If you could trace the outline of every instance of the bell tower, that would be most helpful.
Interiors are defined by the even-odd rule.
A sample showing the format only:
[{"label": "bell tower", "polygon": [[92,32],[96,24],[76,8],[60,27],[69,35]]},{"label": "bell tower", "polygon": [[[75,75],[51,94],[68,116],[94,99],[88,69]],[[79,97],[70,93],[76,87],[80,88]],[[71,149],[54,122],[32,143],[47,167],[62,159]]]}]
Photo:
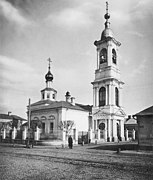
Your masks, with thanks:
[{"label": "bell tower", "polygon": [[102,32],[100,40],[94,42],[97,52],[97,68],[95,71],[95,79],[93,83],[92,81],[93,87],[93,107],[92,111],[93,115],[93,124],[95,135],[98,140],[109,141],[117,141],[119,137],[121,141],[124,140],[124,120],[125,114],[122,108],[122,87],[124,83],[120,78],[120,71],[118,65],[118,49],[121,43],[114,38],[114,35],[110,27],[110,21],[109,23],[110,15],[108,12],[108,2],[106,2],[106,14],[104,15],[105,21],[105,27]]}]

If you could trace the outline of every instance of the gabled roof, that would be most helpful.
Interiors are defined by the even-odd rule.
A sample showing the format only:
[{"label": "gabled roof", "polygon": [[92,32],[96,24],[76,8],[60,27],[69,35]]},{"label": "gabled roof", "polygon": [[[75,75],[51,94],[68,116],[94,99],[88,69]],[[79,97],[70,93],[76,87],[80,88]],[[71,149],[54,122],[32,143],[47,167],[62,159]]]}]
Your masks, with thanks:
[{"label": "gabled roof", "polygon": [[83,111],[88,111],[88,112],[90,111],[80,106],[79,105],[79,104],[72,105],[71,103],[64,101],[56,101],[46,100],[42,100],[40,101],[39,101],[35,103],[31,104],[31,110],[36,110],[47,109],[62,108],[66,108],[78,110]]},{"label": "gabled roof", "polygon": [[135,114],[135,116],[142,116],[149,115],[153,115],[153,106],[150,107],[144,110],[139,112],[140,113]]}]

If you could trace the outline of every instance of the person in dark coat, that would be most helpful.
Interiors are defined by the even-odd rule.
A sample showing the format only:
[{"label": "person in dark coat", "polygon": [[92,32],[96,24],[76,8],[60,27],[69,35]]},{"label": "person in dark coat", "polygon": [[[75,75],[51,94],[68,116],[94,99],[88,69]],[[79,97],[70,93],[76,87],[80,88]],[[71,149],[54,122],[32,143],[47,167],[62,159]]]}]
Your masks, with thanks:
[{"label": "person in dark coat", "polygon": [[71,150],[73,146],[73,140],[71,136],[69,136],[68,141],[68,145]]}]

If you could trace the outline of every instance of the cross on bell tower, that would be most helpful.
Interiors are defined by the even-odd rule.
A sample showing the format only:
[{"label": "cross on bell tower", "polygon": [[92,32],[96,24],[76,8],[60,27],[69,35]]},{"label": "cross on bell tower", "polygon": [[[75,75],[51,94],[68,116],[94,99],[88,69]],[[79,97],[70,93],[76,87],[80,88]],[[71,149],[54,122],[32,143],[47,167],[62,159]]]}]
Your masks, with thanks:
[{"label": "cross on bell tower", "polygon": [[[97,68],[95,71],[95,80],[92,82],[93,86],[93,110],[92,108],[93,116],[93,120],[96,125],[95,124],[95,129],[99,129],[99,127],[102,127],[101,123],[104,123],[103,128],[105,124],[105,126],[104,130],[103,135],[102,135],[98,137],[106,140],[104,141],[116,141],[117,137],[118,136],[122,137],[123,140],[124,138],[124,127],[123,123],[125,115],[125,114],[122,108],[122,91],[123,81],[121,81],[120,76],[120,71],[118,65],[118,47],[122,44],[114,38],[114,36],[113,32],[110,27],[110,21],[109,23],[110,15],[108,12],[108,2],[106,2],[106,13],[104,16],[105,20],[106,20],[104,24],[105,26],[104,30],[102,32],[100,40],[94,42],[95,47],[96,45],[97,51]],[[119,124],[120,128],[119,133],[117,130],[117,123]],[[113,125],[109,124],[113,122]]]}]

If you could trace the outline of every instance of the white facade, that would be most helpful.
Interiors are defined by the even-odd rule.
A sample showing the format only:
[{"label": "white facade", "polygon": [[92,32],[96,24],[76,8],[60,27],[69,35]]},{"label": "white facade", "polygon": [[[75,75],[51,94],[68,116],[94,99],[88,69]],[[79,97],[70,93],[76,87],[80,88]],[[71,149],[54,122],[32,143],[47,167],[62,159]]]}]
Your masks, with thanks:
[{"label": "white facade", "polygon": [[[55,90],[51,87],[53,78],[53,76],[50,71],[50,62],[48,72],[45,77],[46,79],[46,88],[41,91],[41,100],[37,102],[30,105],[30,114],[31,126],[35,126],[35,128],[34,139],[41,140],[58,140],[67,141],[67,139],[68,135],[72,135],[75,144],[76,143],[78,142],[78,132],[80,131],[84,131],[88,132],[89,126],[89,111],[83,108],[77,104],[75,104],[75,98],[71,96],[69,92],[67,92],[65,96],[66,100],[64,101],[57,101],[56,96],[57,98],[57,91]],[[71,127],[72,123],[74,125]]]},{"label": "white facade", "polygon": [[93,117],[92,122],[93,140],[103,141],[107,142],[108,141],[113,141],[124,140],[124,124],[125,114],[123,110],[122,103],[122,89],[123,83],[120,78],[120,71],[118,65],[118,48],[121,44],[117,41],[115,39],[111,29],[109,28],[110,24],[108,20],[110,16],[107,11],[105,15],[106,22],[105,23],[105,28],[101,36],[100,40],[94,43],[97,48],[97,68],[95,71],[95,79],[93,83],[92,81],[93,87],[93,106],[92,113]]},{"label": "white facade", "polygon": [[[77,135],[79,131],[88,131],[89,127],[88,126],[89,116],[89,112],[82,109],[76,105],[75,106],[70,103],[65,101],[53,102],[49,101],[51,102],[47,105],[45,105],[31,106],[31,121],[41,121],[42,125],[41,129],[39,129],[39,141],[40,139],[45,140],[45,139],[56,140],[67,140],[67,135],[72,135],[73,139],[74,139],[74,143],[77,143],[78,139],[78,135]],[[71,130],[67,133],[63,133],[64,129],[60,128],[61,123],[65,123],[70,122],[70,121],[74,123]],[[63,107],[61,107],[62,105],[63,103]]]}]

